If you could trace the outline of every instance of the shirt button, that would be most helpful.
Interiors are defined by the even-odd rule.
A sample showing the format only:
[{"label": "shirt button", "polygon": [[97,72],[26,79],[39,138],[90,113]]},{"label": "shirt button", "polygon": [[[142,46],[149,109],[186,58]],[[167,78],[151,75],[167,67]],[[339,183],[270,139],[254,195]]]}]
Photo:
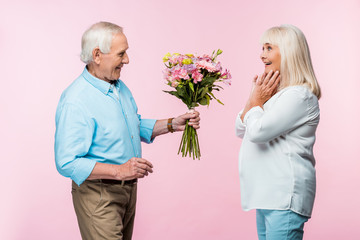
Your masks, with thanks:
[{"label": "shirt button", "polygon": [[133,139],[133,136],[130,137]]}]

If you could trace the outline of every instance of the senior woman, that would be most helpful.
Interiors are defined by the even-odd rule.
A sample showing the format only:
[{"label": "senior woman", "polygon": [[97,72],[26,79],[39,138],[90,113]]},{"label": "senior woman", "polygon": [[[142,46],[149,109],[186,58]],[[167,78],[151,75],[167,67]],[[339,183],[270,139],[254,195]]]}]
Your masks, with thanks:
[{"label": "senior woman", "polygon": [[313,151],[316,130],[320,117],[318,101],[321,95],[320,88],[315,76],[306,39],[301,30],[291,25],[283,25],[268,29],[262,36],[261,41],[263,45],[262,52],[260,57],[265,66],[264,74],[254,77],[252,90],[247,103],[236,119],[236,136],[243,138],[239,156],[242,207],[246,211],[256,208],[256,217],[258,237],[261,240],[269,240],[302,239],[304,223],[311,217],[316,189],[315,162]]}]

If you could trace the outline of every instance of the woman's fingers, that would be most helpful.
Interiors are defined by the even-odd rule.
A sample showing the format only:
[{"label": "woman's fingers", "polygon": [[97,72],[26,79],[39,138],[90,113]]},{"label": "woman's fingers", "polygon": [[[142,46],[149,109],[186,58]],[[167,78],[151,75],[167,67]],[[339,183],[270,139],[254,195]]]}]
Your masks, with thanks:
[{"label": "woman's fingers", "polygon": [[274,95],[277,91],[281,78],[281,77],[280,73],[275,80],[272,86],[273,91],[272,95]]},{"label": "woman's fingers", "polygon": [[269,80],[267,84],[269,88],[273,87],[273,86],[276,82],[278,79],[278,78],[280,75],[279,71],[276,71]]},{"label": "woman's fingers", "polygon": [[262,84],[264,80],[265,74],[264,73],[262,74],[258,77],[257,76],[256,84],[261,85]]},{"label": "woman's fingers", "polygon": [[267,85],[270,79],[273,75],[274,71],[273,73],[273,70],[269,70],[271,71],[266,74],[263,74],[267,76],[264,77],[263,84],[266,85]]}]

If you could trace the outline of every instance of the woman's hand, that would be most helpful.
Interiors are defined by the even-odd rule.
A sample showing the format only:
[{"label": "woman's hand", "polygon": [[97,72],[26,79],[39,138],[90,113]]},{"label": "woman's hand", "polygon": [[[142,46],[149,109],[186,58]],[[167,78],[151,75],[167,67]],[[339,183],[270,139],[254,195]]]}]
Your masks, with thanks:
[{"label": "woman's hand", "polygon": [[256,105],[253,106],[260,106],[262,107],[264,103],[270,99],[277,91],[277,88],[280,81],[280,75],[278,71],[275,72],[275,74],[272,70],[267,74],[263,73],[260,77],[256,76],[254,77],[253,88],[249,98],[249,101]]},{"label": "woman's hand", "polygon": [[277,88],[279,84],[280,80],[280,75],[278,71],[275,72],[275,73],[271,70],[270,72],[266,74],[264,73],[258,77],[257,75],[254,77],[252,90],[250,94],[249,99],[247,103],[241,116],[242,121],[244,117],[247,112],[252,108],[256,106],[264,107],[263,106],[263,104],[267,101],[277,92]]}]

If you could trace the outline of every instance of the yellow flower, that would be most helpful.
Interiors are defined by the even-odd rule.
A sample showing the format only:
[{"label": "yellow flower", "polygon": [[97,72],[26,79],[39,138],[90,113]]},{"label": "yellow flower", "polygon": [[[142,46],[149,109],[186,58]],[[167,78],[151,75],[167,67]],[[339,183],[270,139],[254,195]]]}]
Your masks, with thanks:
[{"label": "yellow flower", "polygon": [[192,54],[184,54],[187,56],[191,58],[195,56]]},{"label": "yellow flower", "polygon": [[169,53],[167,53],[163,58],[163,62],[167,62],[169,59],[170,56],[171,58],[171,54]]},{"label": "yellow flower", "polygon": [[188,58],[189,59],[183,59],[182,63],[186,65],[188,65],[192,63],[192,59]]}]

